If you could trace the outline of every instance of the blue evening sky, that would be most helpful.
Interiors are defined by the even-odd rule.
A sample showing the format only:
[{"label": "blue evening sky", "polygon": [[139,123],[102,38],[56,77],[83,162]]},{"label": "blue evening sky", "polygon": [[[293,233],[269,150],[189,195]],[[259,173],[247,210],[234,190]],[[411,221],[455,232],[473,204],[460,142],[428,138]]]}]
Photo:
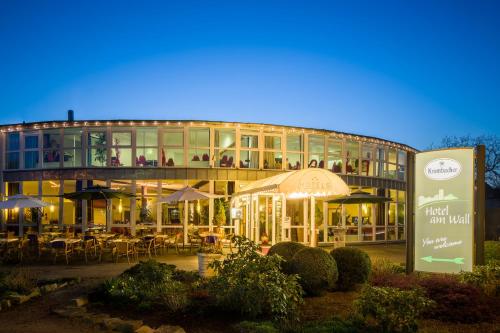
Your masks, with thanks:
[{"label": "blue evening sky", "polygon": [[191,119],[260,122],[331,129],[381,137],[424,149],[445,135],[482,134],[500,134],[500,1],[433,0],[429,1],[207,1],[138,1],[0,0],[0,123],[65,119],[67,109],[74,109],[77,119]]}]

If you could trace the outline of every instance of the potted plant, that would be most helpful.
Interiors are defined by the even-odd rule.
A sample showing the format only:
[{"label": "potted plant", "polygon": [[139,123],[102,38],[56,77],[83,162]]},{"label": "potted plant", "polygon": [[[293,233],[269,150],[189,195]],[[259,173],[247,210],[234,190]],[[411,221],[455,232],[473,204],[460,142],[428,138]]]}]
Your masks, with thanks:
[{"label": "potted plant", "polygon": [[209,267],[211,263],[222,258],[223,254],[221,250],[211,247],[201,247],[197,253],[198,257],[198,269],[200,277],[209,277],[214,276],[214,272],[213,268]]}]

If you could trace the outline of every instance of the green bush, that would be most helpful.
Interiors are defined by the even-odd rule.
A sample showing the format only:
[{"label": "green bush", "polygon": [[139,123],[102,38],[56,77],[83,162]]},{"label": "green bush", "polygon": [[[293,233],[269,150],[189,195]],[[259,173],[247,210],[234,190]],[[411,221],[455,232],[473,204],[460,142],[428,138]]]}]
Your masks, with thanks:
[{"label": "green bush", "polygon": [[5,294],[10,292],[14,292],[20,294],[27,294],[31,292],[37,285],[37,278],[35,274],[29,269],[25,268],[16,268],[8,273],[4,273],[0,278],[0,295]]},{"label": "green bush", "polygon": [[299,275],[301,284],[305,292],[310,295],[319,295],[328,290],[333,289],[338,278],[337,265],[333,257],[323,250],[319,248],[306,247],[295,254],[290,263],[292,272]]},{"label": "green bush", "polygon": [[276,322],[295,321],[298,317],[299,305],[302,301],[302,291],[296,275],[286,275],[280,269],[280,265],[283,259],[278,256],[262,256],[258,251],[260,247],[246,238],[237,236],[232,239],[239,250],[235,253],[229,254],[224,261],[216,261],[211,264],[217,275],[208,281],[208,291],[215,301],[216,305],[226,311],[235,311],[250,318],[267,317]]},{"label": "green bush", "polygon": [[366,282],[370,273],[371,267],[371,261],[367,253],[357,248],[351,247],[341,247],[331,251],[331,254],[335,260],[336,264],[337,264],[338,274],[337,288],[341,290],[350,290],[357,284]]},{"label": "green bush", "polygon": [[500,261],[500,241],[485,241],[484,244],[484,255],[485,263],[487,264],[491,262],[492,261]]},{"label": "green bush", "polygon": [[372,275],[383,274],[405,274],[406,271],[404,266],[395,264],[391,261],[387,259],[376,259],[372,264],[372,266],[371,271]]},{"label": "green bush", "polygon": [[159,263],[153,260],[150,260],[145,262],[141,262],[124,272],[116,278],[108,280],[104,283],[101,291],[105,300],[116,306],[128,306],[132,305],[141,310],[147,310],[156,305],[165,307],[173,312],[182,310],[186,308],[188,304],[187,289],[184,284],[174,279],[173,274],[176,266]]},{"label": "green bush", "polygon": [[486,265],[475,266],[472,272],[460,272],[459,276],[459,280],[464,283],[470,284],[475,286],[482,290],[486,295],[491,296],[500,296],[500,266],[499,262],[495,261],[490,261],[490,263]]},{"label": "green bush", "polygon": [[301,243],[288,241],[289,242],[280,242],[272,246],[269,250],[268,254],[269,256],[277,254],[283,258],[282,266],[284,273],[290,273],[291,271],[290,262],[295,254],[302,249],[307,247]]},{"label": "green bush", "polygon": [[355,302],[355,307],[357,314],[363,317],[368,324],[373,319],[372,325],[384,332],[417,332],[417,319],[429,308],[433,306],[433,302],[425,297],[424,291],[418,288],[413,290],[402,290],[395,288],[365,286],[359,298]]},{"label": "green bush", "polygon": [[246,321],[244,321],[234,326],[240,333],[279,333],[279,329],[275,327],[273,323],[268,321],[260,322]]}]

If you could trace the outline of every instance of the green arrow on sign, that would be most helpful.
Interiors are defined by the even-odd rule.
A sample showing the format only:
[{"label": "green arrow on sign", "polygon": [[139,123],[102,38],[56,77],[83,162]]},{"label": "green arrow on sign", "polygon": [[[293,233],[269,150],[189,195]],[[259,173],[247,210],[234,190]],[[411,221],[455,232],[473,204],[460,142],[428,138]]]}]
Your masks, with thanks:
[{"label": "green arrow on sign", "polygon": [[463,258],[446,259],[444,258],[433,258],[432,256],[428,256],[426,257],[422,257],[421,259],[429,263],[436,262],[449,262],[457,264],[464,264],[463,260],[465,259]]}]

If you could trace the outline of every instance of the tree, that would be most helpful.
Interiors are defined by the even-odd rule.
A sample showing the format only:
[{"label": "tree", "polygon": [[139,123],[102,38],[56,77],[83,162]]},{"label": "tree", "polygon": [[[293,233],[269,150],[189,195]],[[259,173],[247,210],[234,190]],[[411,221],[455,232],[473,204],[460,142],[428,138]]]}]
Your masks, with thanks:
[{"label": "tree", "polygon": [[216,199],[215,201],[214,199],[215,212],[214,216],[215,224],[219,226],[224,225],[226,222],[226,213],[224,203],[222,199]]},{"label": "tree", "polygon": [[445,136],[439,144],[432,144],[430,148],[432,149],[439,148],[466,147],[471,147],[479,145],[485,145],[486,154],[485,173],[486,181],[492,188],[500,188],[500,138],[495,135],[484,135],[473,137],[470,134],[465,136]]}]

